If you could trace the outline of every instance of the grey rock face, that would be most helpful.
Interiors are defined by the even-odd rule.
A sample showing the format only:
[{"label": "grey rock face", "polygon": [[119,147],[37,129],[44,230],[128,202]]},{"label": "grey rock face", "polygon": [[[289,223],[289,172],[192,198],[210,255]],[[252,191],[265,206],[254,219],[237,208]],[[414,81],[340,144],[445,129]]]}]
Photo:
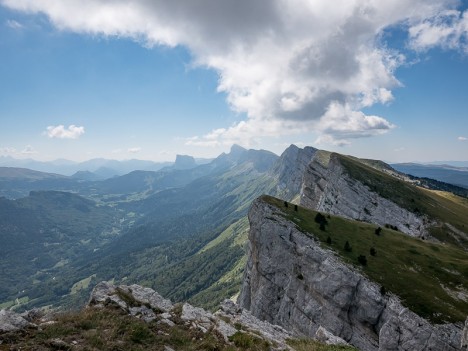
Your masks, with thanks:
[{"label": "grey rock face", "polygon": [[364,221],[382,226],[389,224],[397,226],[399,230],[409,235],[418,237],[423,236],[428,236],[427,228],[430,223],[426,218],[418,216],[373,192],[366,186],[348,175],[336,156],[332,154],[327,165],[322,162],[316,156],[305,171],[300,200],[301,205],[321,211],[351,219]]},{"label": "grey rock face", "polygon": [[463,330],[461,342],[461,346],[463,350],[468,350],[468,316],[465,322],[465,325]]},{"label": "grey rock face", "polygon": [[462,331],[462,327],[458,325],[447,325],[435,326],[402,306],[397,297],[392,295],[381,295],[379,286],[345,264],[330,251],[320,247],[318,242],[296,229],[294,224],[286,220],[278,214],[279,210],[258,199],[253,204],[249,213],[251,227],[249,235],[250,244],[247,263],[241,293],[238,300],[240,306],[250,311],[255,317],[283,327],[294,334],[315,337],[321,328],[325,329],[330,333],[363,350],[459,350]]},{"label": "grey rock face", "polygon": [[291,199],[301,191],[304,173],[317,151],[317,149],[311,147],[307,147],[301,149],[294,145],[292,145],[287,149],[285,150],[281,156],[275,163],[269,171],[271,176],[277,178],[278,187],[277,194],[284,199]]},{"label": "grey rock face", "polygon": [[0,310],[0,332],[7,332],[19,330],[24,328],[30,325],[28,321],[20,315],[12,311],[2,309],[4,310]]}]

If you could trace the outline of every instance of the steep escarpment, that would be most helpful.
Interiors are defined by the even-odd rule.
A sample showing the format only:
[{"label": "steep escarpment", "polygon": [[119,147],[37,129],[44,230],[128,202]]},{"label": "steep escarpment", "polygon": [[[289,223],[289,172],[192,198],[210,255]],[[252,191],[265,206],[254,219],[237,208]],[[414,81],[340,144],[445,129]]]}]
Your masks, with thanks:
[{"label": "steep escarpment", "polygon": [[[257,199],[253,204],[249,213],[251,228],[249,235],[250,244],[243,285],[238,302],[240,306],[251,311],[254,316],[282,326],[293,333],[313,337],[319,329],[324,329],[363,350],[461,350],[463,341],[462,334],[467,332],[462,322],[435,325],[403,305],[398,296],[383,289],[381,285],[368,278],[364,271],[346,263],[337,253],[324,245],[312,235],[303,232],[288,216],[294,216],[294,213],[284,213],[263,199]],[[399,274],[387,270],[387,274]]]},{"label": "steep escarpment", "polygon": [[[336,154],[325,155],[320,151],[306,169],[302,186],[300,202],[303,206],[348,218],[377,224],[381,226],[390,225],[397,227],[401,231],[412,236],[423,237],[429,236],[427,227],[433,223],[430,219],[417,211],[412,211],[383,196],[367,185],[354,174],[351,174],[343,164],[343,156]],[[377,172],[368,166],[367,172]]]}]

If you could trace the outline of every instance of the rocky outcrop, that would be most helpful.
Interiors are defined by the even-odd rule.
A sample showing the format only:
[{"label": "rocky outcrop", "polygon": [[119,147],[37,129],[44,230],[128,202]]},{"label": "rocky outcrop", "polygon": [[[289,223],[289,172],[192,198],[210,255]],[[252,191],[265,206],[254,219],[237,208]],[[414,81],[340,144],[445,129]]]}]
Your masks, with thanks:
[{"label": "rocky outcrop", "polygon": [[349,176],[336,154],[328,155],[324,157],[323,152],[318,152],[305,170],[301,191],[300,204],[306,207],[355,220],[359,220],[383,226],[387,224],[395,226],[401,231],[412,236],[421,237],[428,237],[427,227],[432,223],[426,218],[418,215],[403,208],[374,192],[357,180]]},{"label": "rocky outcrop", "polygon": [[358,271],[343,263],[333,252],[321,247],[317,241],[298,230],[295,225],[282,217],[278,209],[268,204],[261,199],[257,199],[253,204],[249,213],[251,227],[249,235],[250,244],[247,263],[241,292],[238,302],[241,307],[251,311],[252,315],[271,323],[280,325],[292,333],[309,337],[317,337],[328,333],[341,338],[362,350],[461,350],[462,326],[450,324],[444,325],[432,325],[427,321],[404,307],[396,296],[389,294],[381,295],[380,286],[369,280]]},{"label": "rocky outcrop", "polygon": [[106,282],[100,282],[93,290],[88,304],[88,308],[105,308],[109,306],[114,306],[119,308],[131,315],[148,322],[162,323],[172,327],[179,323],[183,323],[188,326],[203,333],[219,333],[226,343],[231,343],[230,338],[237,333],[246,333],[255,338],[260,338],[270,344],[272,350],[278,350],[291,349],[286,343],[286,340],[294,336],[281,327],[260,320],[228,299],[222,303],[219,311],[213,314],[201,308],[185,303],[181,306],[173,305],[169,300],[165,299],[152,289],[142,287],[138,285],[116,285]]},{"label": "rocky outcrop", "polygon": [[[2,309],[0,312],[0,334],[4,333],[13,332],[27,328],[37,328],[46,325],[55,323],[51,319],[51,314],[46,312],[39,309],[34,309],[20,313],[14,312],[16,311]],[[1,339],[0,342],[1,345]]]},{"label": "rocky outcrop", "polygon": [[[224,301],[217,312],[213,313],[186,303],[173,305],[170,300],[165,299],[154,290],[137,285],[117,285],[107,282],[101,282],[93,290],[85,311],[63,315],[54,314],[45,315],[38,310],[34,310],[20,314],[6,310],[0,310],[0,344],[8,349],[31,349],[23,346],[34,344],[36,333],[42,333],[40,350],[47,349],[62,350],[85,349],[88,342],[88,328],[81,329],[81,325],[88,325],[86,321],[93,320],[95,316],[111,329],[117,326],[120,330],[122,321],[133,325],[128,317],[137,318],[143,322],[134,323],[135,327],[149,322],[148,328],[136,329],[135,333],[130,332],[131,338],[118,339],[125,328],[113,336],[117,338],[116,343],[105,340],[112,345],[131,345],[131,340],[137,344],[144,343],[148,349],[161,349],[163,344],[166,351],[184,349],[182,345],[190,340],[197,342],[201,349],[219,350],[234,349],[248,349],[258,343],[261,350],[294,350],[286,343],[290,339],[294,339],[294,335],[281,327],[259,319],[230,300]],[[55,328],[54,337],[44,339],[48,328]],[[145,330],[153,335],[146,335],[143,343],[140,330]],[[120,321],[112,327],[114,319]],[[26,328],[30,328],[27,333],[21,330]],[[74,316],[79,323],[73,323]],[[62,329],[67,331],[61,335]],[[104,334],[109,330],[102,330]]]},{"label": "rocky outcrop", "polygon": [[30,322],[20,315],[12,311],[6,310],[2,309],[4,310],[0,310],[0,333],[5,332],[15,331],[26,327],[30,325]]},{"label": "rocky outcrop", "polygon": [[101,307],[109,303],[113,303],[123,308],[129,308],[133,305],[143,305],[149,308],[166,312],[172,309],[173,306],[170,300],[165,299],[152,289],[144,287],[134,284],[129,286],[125,285],[116,286],[113,284],[106,282],[100,282],[93,290],[88,305]]}]

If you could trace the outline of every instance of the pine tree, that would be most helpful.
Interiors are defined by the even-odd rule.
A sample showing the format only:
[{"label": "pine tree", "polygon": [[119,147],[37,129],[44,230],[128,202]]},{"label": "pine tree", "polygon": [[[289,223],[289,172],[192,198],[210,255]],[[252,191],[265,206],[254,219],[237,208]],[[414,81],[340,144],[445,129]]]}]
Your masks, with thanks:
[{"label": "pine tree", "polygon": [[350,245],[348,241],[347,240],[344,246],[344,250],[348,252],[351,252],[352,251],[352,247]]},{"label": "pine tree", "polygon": [[359,255],[358,258],[358,262],[364,266],[368,265],[367,264],[367,259],[365,255]]}]

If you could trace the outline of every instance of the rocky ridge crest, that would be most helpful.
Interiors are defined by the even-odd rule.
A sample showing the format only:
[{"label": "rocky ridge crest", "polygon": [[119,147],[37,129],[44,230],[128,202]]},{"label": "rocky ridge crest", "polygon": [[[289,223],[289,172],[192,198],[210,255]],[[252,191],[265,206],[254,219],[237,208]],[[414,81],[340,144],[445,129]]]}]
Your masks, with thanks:
[{"label": "rocky ridge crest", "polygon": [[306,207],[351,219],[364,221],[382,226],[389,224],[395,225],[401,231],[409,235],[417,237],[428,237],[427,227],[432,224],[426,217],[416,214],[401,207],[373,191],[359,181],[353,178],[347,173],[336,154],[327,155],[327,159],[325,163],[320,153],[312,159],[304,173],[300,199],[300,204]]}]

